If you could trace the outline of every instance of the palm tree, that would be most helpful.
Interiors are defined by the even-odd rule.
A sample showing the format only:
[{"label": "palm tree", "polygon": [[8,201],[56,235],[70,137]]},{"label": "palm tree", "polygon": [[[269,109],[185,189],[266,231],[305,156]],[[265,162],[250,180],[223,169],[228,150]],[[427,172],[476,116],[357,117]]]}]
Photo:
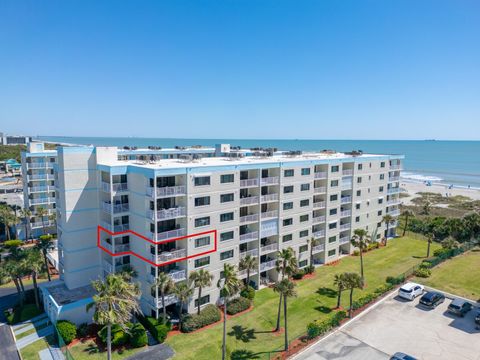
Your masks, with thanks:
[{"label": "palm tree", "polygon": [[318,245],[319,244],[319,240],[314,237],[311,237],[311,239],[307,240],[307,245],[310,245],[310,266],[314,266],[313,261],[313,251],[314,247]]},{"label": "palm tree", "polygon": [[25,228],[25,237],[27,241],[29,240],[29,236],[30,220],[32,216],[32,212],[31,210],[27,208],[24,208],[20,210],[20,215],[24,224]]},{"label": "palm tree", "polygon": [[426,200],[425,200],[422,206],[422,210],[424,215],[429,215],[431,210],[431,203],[428,199]]},{"label": "palm tree", "polygon": [[26,262],[28,267],[31,272],[34,290],[35,301],[37,308],[40,308],[37,280],[39,274],[43,271],[44,267],[44,263],[41,254],[38,250],[39,249],[31,248],[26,251]]},{"label": "palm tree", "polygon": [[183,318],[183,304],[188,303],[188,302],[193,295],[194,291],[194,290],[190,285],[190,284],[185,282],[175,283],[173,290],[173,292],[178,300],[179,304],[179,328],[181,329],[182,322]]},{"label": "palm tree", "polygon": [[116,274],[110,274],[103,280],[96,280],[92,282],[92,286],[96,291],[92,303],[87,304],[86,309],[88,311],[94,307],[94,313],[93,318],[94,322],[100,325],[107,326],[107,359],[111,360],[111,328],[114,323],[126,328],[126,323],[130,321],[132,314],[140,311],[138,300],[140,293],[138,285],[126,281],[122,275]]},{"label": "palm tree", "polygon": [[349,304],[349,317],[351,318],[352,316],[353,292],[355,288],[362,289],[364,284],[362,277],[357,273],[344,273],[343,275],[345,283],[347,289],[350,289]]},{"label": "palm tree", "polygon": [[480,214],[476,212],[471,212],[473,213],[466,214],[462,219],[463,224],[465,229],[469,236],[471,242],[472,242],[477,238],[480,236]]},{"label": "palm tree", "polygon": [[12,222],[12,218],[13,214],[10,207],[4,205],[0,207],[0,217],[2,218],[2,222],[4,225],[6,238],[7,240],[11,240],[10,228],[9,227]]},{"label": "palm tree", "polygon": [[212,285],[213,274],[212,276],[207,269],[201,269],[197,271],[192,271],[189,276],[190,281],[192,281],[194,285],[194,287],[198,288],[197,312],[199,315],[200,313],[201,299],[202,290],[204,287],[208,287]]},{"label": "palm tree", "polygon": [[427,243],[427,253],[426,258],[429,258],[430,256],[430,251],[431,243],[434,241],[435,237],[434,233],[432,232],[427,234],[426,233]]},{"label": "palm tree", "polygon": [[[277,256],[276,265],[276,270],[279,275],[281,275],[281,279],[282,281],[285,277],[286,274],[288,278],[296,272],[298,268],[297,259],[296,259],[294,250],[290,247],[289,247],[278,252]],[[275,331],[279,331],[280,327],[281,308],[282,302],[282,296],[280,293],[279,298],[279,303],[277,315],[277,322]]]},{"label": "palm tree", "polygon": [[387,245],[387,241],[389,232],[389,228],[392,223],[394,222],[394,217],[389,214],[387,214],[383,216],[382,220],[386,225],[385,245],[386,247]]},{"label": "palm tree", "polygon": [[3,268],[14,283],[20,300],[20,306],[23,307],[25,297],[24,295],[24,291],[20,285],[20,281],[19,280],[23,275],[19,265],[18,262],[12,259],[8,259],[2,266]]},{"label": "palm tree", "polygon": [[297,295],[295,289],[295,284],[290,279],[286,278],[275,284],[274,291],[279,293],[283,297],[284,309],[284,315],[285,345],[284,350],[288,352],[288,325],[287,318],[288,320],[287,311],[287,299],[290,297],[294,297]]},{"label": "palm tree", "polygon": [[241,259],[239,265],[239,269],[242,270],[246,270],[247,272],[246,283],[247,289],[250,285],[250,272],[256,269],[257,267],[257,259],[251,255],[247,255]]},{"label": "palm tree", "polygon": [[236,295],[242,287],[242,281],[238,279],[236,270],[234,265],[224,263],[223,273],[221,277],[218,281],[217,286],[220,290],[221,295],[223,298],[224,308],[223,331],[222,359],[225,360],[226,356],[226,333],[227,311],[227,307],[228,301],[231,297]]},{"label": "palm tree", "polygon": [[334,284],[337,288],[337,304],[336,308],[340,308],[341,304],[341,296],[342,292],[346,289],[346,283],[344,278],[344,274],[335,274],[334,279]]},{"label": "palm tree", "polygon": [[43,235],[46,235],[46,231],[45,218],[48,214],[48,210],[46,208],[42,207],[38,207],[36,210],[36,216],[40,217],[42,222],[42,231]]},{"label": "palm tree", "polygon": [[47,273],[48,281],[51,281],[51,279],[48,262],[47,253],[54,248],[54,246],[52,242],[52,237],[50,236],[44,235],[39,238],[39,239],[35,247],[42,253]]},{"label": "palm tree", "polygon": [[412,210],[408,209],[406,209],[402,212],[402,216],[404,216],[405,220],[403,232],[402,236],[405,236],[408,225],[409,219],[410,218],[415,216],[415,214]]},{"label": "palm tree", "polygon": [[174,283],[172,279],[169,275],[164,272],[159,272],[154,284],[153,284],[152,288],[157,290],[156,291],[160,294],[162,300],[163,314],[163,320],[165,324],[166,322],[166,312],[165,299],[165,295],[169,294],[173,290],[174,286]]},{"label": "palm tree", "polygon": [[361,276],[363,280],[364,278],[363,254],[363,253],[367,248],[369,243],[371,242],[371,238],[367,231],[364,229],[358,229],[354,230],[354,235],[351,240],[351,244],[359,249],[360,260],[361,270]]}]

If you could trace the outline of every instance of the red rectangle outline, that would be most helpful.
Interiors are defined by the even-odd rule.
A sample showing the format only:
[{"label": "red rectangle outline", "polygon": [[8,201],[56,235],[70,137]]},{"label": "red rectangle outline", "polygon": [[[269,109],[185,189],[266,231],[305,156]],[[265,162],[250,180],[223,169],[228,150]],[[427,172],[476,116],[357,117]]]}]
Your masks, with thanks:
[{"label": "red rectangle outline", "polygon": [[[217,250],[217,230],[211,230],[207,231],[183,236],[164,240],[158,242],[148,238],[132,230],[128,230],[119,232],[112,232],[103,227],[99,225],[97,227],[97,245],[100,249],[104,251],[113,257],[128,255],[132,255],[148,263],[153,266],[157,267],[164,266],[169,264],[186,260],[204,255],[218,251]],[[128,251],[116,253],[111,252],[100,244],[100,235],[101,231],[105,231],[107,233],[111,236],[116,236],[130,233],[134,235],[139,237],[148,242],[156,245],[185,239],[196,236],[214,233],[214,248],[210,250],[197,254],[184,257],[157,264],[146,258],[132,251]]]}]

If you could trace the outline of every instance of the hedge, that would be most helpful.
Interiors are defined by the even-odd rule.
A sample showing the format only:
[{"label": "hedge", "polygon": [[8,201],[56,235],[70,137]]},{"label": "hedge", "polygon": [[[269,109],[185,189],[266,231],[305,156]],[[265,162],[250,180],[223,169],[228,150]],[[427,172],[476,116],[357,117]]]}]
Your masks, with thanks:
[{"label": "hedge", "polygon": [[[115,324],[111,326],[111,340],[112,346],[120,346],[124,345],[128,343],[130,339],[130,334],[123,328],[119,324]],[[98,336],[104,345],[107,343],[107,336],[108,330],[106,325],[98,332]],[[127,323],[125,327],[129,328],[133,325],[131,323]]]},{"label": "hedge", "polygon": [[403,283],[405,281],[405,277],[404,275],[400,275],[395,277],[392,276],[388,276],[386,279],[386,283],[394,285],[398,285]]},{"label": "hedge", "polygon": [[244,297],[239,297],[230,301],[227,305],[227,314],[232,315],[239,313],[248,309],[251,305],[251,301],[248,299]]},{"label": "hedge", "polygon": [[141,323],[136,323],[131,327],[130,332],[130,345],[135,348],[143,347],[147,345],[148,341],[147,335],[146,331],[144,327]]},{"label": "hedge", "polygon": [[420,267],[422,268],[419,268],[414,271],[414,275],[418,277],[424,278],[428,278],[431,274],[431,270],[430,269],[425,267]]},{"label": "hedge", "polygon": [[65,343],[68,344],[70,343],[76,338],[77,334],[77,329],[75,324],[67,320],[61,320],[56,323],[56,326],[58,333]]},{"label": "hedge", "polygon": [[304,273],[307,274],[313,274],[315,271],[315,267],[314,265],[310,265],[304,268]]},{"label": "hedge", "polygon": [[24,241],[15,239],[16,240],[7,240],[3,242],[3,246],[8,249],[18,247],[24,244],[23,243],[23,242]]},{"label": "hedge", "polygon": [[312,322],[307,325],[307,336],[311,339],[323,335],[334,328],[340,325],[341,321],[347,317],[346,311],[338,311],[332,315],[328,318],[321,321],[316,321]]},{"label": "hedge", "polygon": [[298,280],[302,279],[304,275],[305,274],[303,270],[299,270],[295,272],[292,276],[293,279]]},{"label": "hedge", "polygon": [[147,317],[139,316],[138,319],[143,324],[145,328],[149,330],[151,334],[159,343],[163,343],[165,340],[169,331],[171,330],[171,325],[168,321],[166,324],[163,324],[163,319],[158,320],[153,317]]},{"label": "hedge", "polygon": [[216,306],[212,304],[207,304],[203,310],[201,310],[200,314],[190,314],[185,317],[182,322],[182,326],[181,331],[186,333],[194,331],[203,327],[221,320],[221,315],[220,310]]},{"label": "hedge", "polygon": [[240,294],[241,296],[250,300],[253,300],[255,297],[255,290],[253,287],[249,286],[243,289],[242,290]]}]

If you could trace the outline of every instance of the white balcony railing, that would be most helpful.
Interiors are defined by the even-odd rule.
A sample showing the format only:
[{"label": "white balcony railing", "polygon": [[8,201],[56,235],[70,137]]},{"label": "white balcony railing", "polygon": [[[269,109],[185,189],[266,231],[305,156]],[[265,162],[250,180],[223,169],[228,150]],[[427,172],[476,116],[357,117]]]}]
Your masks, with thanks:
[{"label": "white balcony railing", "polygon": [[401,164],[392,164],[391,166],[390,164],[390,169],[393,170],[400,170],[402,168]]},{"label": "white balcony railing", "polygon": [[347,224],[341,224],[340,226],[340,230],[346,230],[350,229],[351,225],[350,223],[345,223]]},{"label": "white balcony railing", "polygon": [[278,194],[274,193],[276,194],[271,194],[263,195],[260,197],[260,201],[262,202],[277,201],[279,197]]},{"label": "white balcony railing", "polygon": [[400,210],[398,209],[391,209],[393,210],[388,210],[387,213],[392,216],[399,216],[400,214]]},{"label": "white balcony railing", "polygon": [[313,232],[313,236],[316,238],[320,238],[324,236],[325,236],[325,230],[321,229],[323,230],[320,230]]},{"label": "white balcony railing", "polygon": [[351,196],[344,196],[341,198],[341,202],[342,204],[351,202],[352,198]]},{"label": "white balcony railing", "polygon": [[152,190],[155,188],[151,187],[147,188],[147,195],[153,197],[153,196],[160,197],[170,197],[181,196],[186,195],[186,186],[182,185],[178,185],[180,186],[162,187],[157,187],[155,192]]},{"label": "white balcony railing", "polygon": [[240,235],[239,239],[240,241],[240,243],[242,243],[253,240],[257,240],[258,238],[258,231],[255,231]]},{"label": "white balcony railing", "polygon": [[53,164],[55,163],[49,162],[40,162],[36,163],[27,163],[27,169],[42,169],[53,168]]},{"label": "white balcony railing", "polygon": [[172,230],[159,233],[155,234],[154,233],[150,233],[151,238],[156,240],[157,241],[174,238],[181,237],[186,235],[186,229],[184,228],[180,228],[178,229]]},{"label": "white balcony railing", "polygon": [[[174,208],[157,210],[156,215],[157,220],[166,220],[181,217],[186,216],[186,208],[184,207],[178,207]],[[147,213],[147,217],[148,217],[153,220],[155,220],[154,216],[155,212],[151,210],[150,209]]]},{"label": "white balcony railing", "polygon": [[106,202],[102,202],[102,207],[104,211],[111,214],[115,214],[129,211],[129,203],[113,204]]},{"label": "white balcony railing", "polygon": [[55,226],[55,221],[45,221],[44,223],[40,222],[34,222],[30,224],[30,226],[32,229],[41,228],[45,226],[47,228],[53,226]]},{"label": "white balcony railing", "polygon": [[168,274],[175,282],[180,281],[186,280],[186,270],[173,270],[168,273]]},{"label": "white balcony railing", "polygon": [[259,182],[259,179],[257,178],[253,178],[255,179],[250,179],[240,180],[240,187],[249,187],[258,186]]},{"label": "white balcony railing", "polygon": [[315,194],[319,194],[326,193],[327,189],[327,187],[325,186],[319,186],[321,187],[316,187],[314,188],[314,192]]},{"label": "white balcony railing", "polygon": [[325,216],[320,216],[312,218],[312,222],[315,224],[316,223],[321,223],[325,222],[326,218]]},{"label": "white balcony railing", "polygon": [[343,210],[345,211],[341,211],[341,217],[347,217],[351,216],[352,213],[351,210]]},{"label": "white balcony railing", "polygon": [[276,264],[276,260],[271,260],[264,262],[260,264],[260,270],[261,272],[275,268]]},{"label": "white balcony railing", "polygon": [[258,204],[259,200],[259,196],[251,196],[249,197],[241,198],[240,201],[240,205],[247,205],[254,204]]},{"label": "white balcony railing", "polygon": [[326,179],[327,177],[327,172],[315,172],[314,177],[316,179]]},{"label": "white balcony railing", "polygon": [[112,232],[121,232],[129,230],[129,224],[123,224],[111,225],[110,223],[103,221],[102,220],[101,224],[103,227]]},{"label": "white balcony railing", "polygon": [[164,296],[163,303],[161,298],[160,293],[156,301],[157,307],[158,308],[163,308],[164,305],[165,307],[175,303],[179,301],[178,300],[177,297],[173,294],[169,294]]},{"label": "white balcony railing", "polygon": [[166,251],[162,252],[156,256],[152,254],[152,260],[158,264],[169,261],[182,258],[185,258],[187,255],[186,249],[178,249],[176,250],[170,251]]},{"label": "white balcony railing", "polygon": [[29,188],[29,192],[31,193],[44,192],[51,192],[55,191],[55,187],[53,186],[33,186]]},{"label": "white balcony railing", "polygon": [[258,249],[251,249],[246,251],[240,252],[240,258],[243,258],[247,256],[257,257],[259,252],[258,253]]},{"label": "white balcony railing", "polygon": [[340,237],[339,242],[340,245],[347,244],[345,243],[350,243],[350,238],[347,236],[343,236],[345,237]]},{"label": "white balcony railing", "polygon": [[274,210],[272,211],[262,212],[261,215],[261,219],[265,219],[278,217],[278,210]]},{"label": "white balcony railing", "polygon": [[274,185],[279,184],[279,177],[277,176],[273,177],[269,177],[263,178],[260,179],[260,184],[263,185]]},{"label": "white balcony railing", "polygon": [[321,244],[317,245],[313,247],[312,251],[314,254],[320,252],[325,251],[325,244]]},{"label": "white balcony railing", "polygon": [[43,204],[48,204],[56,202],[54,198],[46,197],[40,197],[42,198],[37,198],[29,199],[29,203],[32,205]]},{"label": "white balcony railing", "polygon": [[353,174],[353,169],[344,169],[346,170],[342,170],[342,176],[352,176]]},{"label": "white balcony railing", "polygon": [[342,190],[345,190],[352,189],[353,185],[351,181],[347,181],[349,182],[342,182],[341,186]]},{"label": "white balcony railing", "polygon": [[279,247],[278,243],[272,243],[274,244],[269,244],[261,247],[260,250],[261,253],[265,253],[274,251],[278,251]]},{"label": "white balcony railing", "polygon": [[28,180],[54,180],[54,176],[50,174],[38,174],[34,175],[27,175]]},{"label": "white balcony railing", "polygon": [[326,202],[324,201],[317,201],[319,202],[314,202],[313,204],[313,208],[316,209],[321,209],[326,207]]},{"label": "white balcony railing", "polygon": [[401,189],[400,191],[400,187],[395,187],[393,188],[389,188],[387,191],[388,194],[393,194],[400,193]]},{"label": "white balcony railing", "polygon": [[259,220],[259,214],[250,214],[252,215],[241,216],[240,219],[240,223],[255,222]]},{"label": "white balcony railing", "polygon": [[387,201],[387,205],[391,206],[395,205],[400,204],[401,200],[400,202],[400,198],[394,198],[396,199],[392,199]]},{"label": "white balcony railing", "polygon": [[102,182],[102,190],[105,192],[117,192],[128,191],[128,184],[126,183],[116,183],[110,184],[106,182]]},{"label": "white balcony railing", "polygon": [[391,182],[395,182],[400,180],[400,177],[398,176],[393,176],[389,177],[388,181]]}]

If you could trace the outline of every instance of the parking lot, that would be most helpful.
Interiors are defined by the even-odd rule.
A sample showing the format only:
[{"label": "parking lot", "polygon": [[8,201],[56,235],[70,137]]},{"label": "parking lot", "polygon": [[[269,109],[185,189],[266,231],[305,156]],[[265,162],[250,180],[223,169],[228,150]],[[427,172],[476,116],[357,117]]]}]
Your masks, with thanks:
[{"label": "parking lot", "polygon": [[442,359],[449,360],[480,360],[480,330],[476,330],[474,319],[475,310],[471,311],[463,318],[457,317],[446,312],[451,300],[447,298],[444,303],[432,310],[426,309],[420,306],[418,298],[411,302],[400,299],[395,292],[386,299],[341,328],[333,334],[318,342],[308,349],[294,358],[296,360],[343,359],[376,360],[389,359],[392,354],[400,351],[424,360]]}]

